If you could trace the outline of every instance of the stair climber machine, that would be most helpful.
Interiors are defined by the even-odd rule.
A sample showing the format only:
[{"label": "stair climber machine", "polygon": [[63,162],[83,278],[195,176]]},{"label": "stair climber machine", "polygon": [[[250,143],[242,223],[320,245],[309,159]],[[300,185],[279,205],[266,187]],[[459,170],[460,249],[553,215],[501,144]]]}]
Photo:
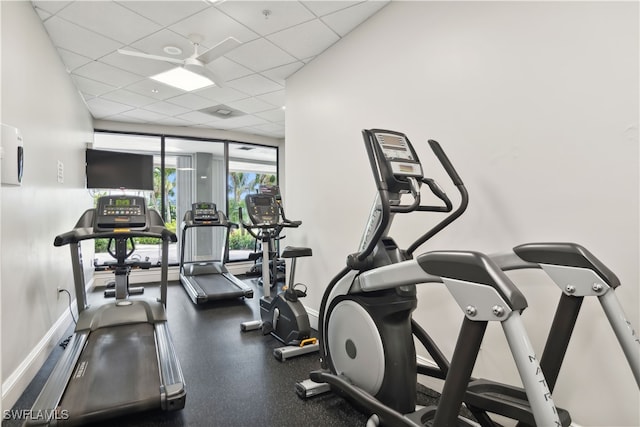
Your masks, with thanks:
[{"label": "stair climber machine", "polygon": [[[311,256],[312,252],[311,248],[286,246],[282,252],[281,257],[292,260],[289,284],[279,293],[276,285],[271,283],[269,269],[262,267],[262,278],[264,295],[260,300],[260,311],[261,319],[242,323],[241,330],[246,331],[261,329],[264,335],[270,334],[287,346],[275,348],[273,355],[277,360],[284,361],[290,358],[318,351],[319,347],[316,338],[311,337],[311,329],[308,315],[300,299],[306,296],[306,286],[295,283],[296,258]],[[296,228],[301,225],[301,221],[292,221],[287,219],[281,205],[277,201],[275,196],[270,194],[248,194],[245,198],[245,203],[251,223],[244,222],[241,207],[239,211],[239,216],[243,226],[254,238],[261,239],[263,255],[263,265],[269,265],[271,249],[269,244],[276,240],[284,228]]]},{"label": "stair climber machine", "polygon": [[[76,327],[66,349],[32,407],[31,413],[51,415],[26,421],[25,426],[46,425],[69,426],[85,424],[137,412],[158,409],[169,411],[183,409],[186,400],[185,382],[168,328],[165,308],[167,295],[168,253],[169,242],[177,242],[176,235],[165,228],[164,223],[157,211],[147,208],[144,197],[122,195],[99,197],[96,208],[85,211],[72,230],[55,237],[54,246],[70,246],[78,315]],[[115,240],[116,267],[115,272],[115,301],[93,307],[88,306],[80,244],[82,240],[109,238]],[[156,300],[142,299],[129,299],[129,271],[137,262],[128,260],[127,240],[134,237],[152,237],[162,240],[160,298]]]},{"label": "stair climber machine", "polygon": [[[243,298],[253,298],[253,289],[230,273],[224,264],[228,259],[228,245],[229,233],[233,228],[237,228],[237,224],[230,222],[222,211],[217,210],[216,204],[207,202],[192,203],[192,210],[186,212],[181,227],[182,231],[181,240],[180,275],[180,280],[192,301],[196,304],[200,304],[216,300]],[[222,250],[223,260],[196,261],[185,261],[185,253],[187,238],[189,229],[196,230],[213,227],[226,229],[224,244]]]},{"label": "stair climber machine", "polygon": [[[364,142],[377,187],[377,194],[357,253],[348,256],[347,265],[329,284],[322,298],[319,315],[319,338],[321,370],[312,372],[309,379],[296,384],[296,391],[302,399],[330,390],[345,397],[371,416],[368,425],[421,426],[495,425],[488,413],[499,414],[530,425],[547,426],[568,426],[571,421],[568,413],[556,407],[520,317],[527,304],[526,300],[505,274],[487,255],[469,251],[433,251],[413,257],[413,251],[463,214],[468,203],[468,194],[459,176],[438,143],[430,140],[429,145],[460,193],[461,203],[454,211],[451,201],[432,179],[424,177],[421,164],[407,136],[399,132],[373,129],[363,131]],[[427,286],[433,283],[443,283],[463,312],[464,318],[450,362],[424,329],[413,320],[411,314],[417,306],[416,285]],[[471,378],[488,322],[500,322],[524,388]],[[388,234],[395,215],[412,212],[446,212],[447,216],[403,251]],[[437,406],[428,406],[417,410],[417,373],[445,380]],[[425,347],[438,367],[417,364],[414,337]],[[444,205],[422,205],[420,191],[423,183]],[[462,418],[459,413],[464,402],[476,420]],[[409,195],[411,204],[402,204],[401,195]],[[483,383],[479,390],[472,389],[476,380]]]}]

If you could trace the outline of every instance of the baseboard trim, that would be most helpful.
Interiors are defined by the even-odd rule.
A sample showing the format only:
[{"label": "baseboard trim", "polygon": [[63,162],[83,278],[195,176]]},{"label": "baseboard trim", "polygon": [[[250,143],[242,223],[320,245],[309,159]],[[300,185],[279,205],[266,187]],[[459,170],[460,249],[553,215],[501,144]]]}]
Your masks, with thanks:
[{"label": "baseboard trim", "polygon": [[[71,316],[69,310],[65,310],[64,312],[13,373],[12,372],[2,384],[2,408],[7,409],[12,408],[46,361],[51,352],[63,337],[72,322]],[[74,299],[72,306],[76,305]]]}]

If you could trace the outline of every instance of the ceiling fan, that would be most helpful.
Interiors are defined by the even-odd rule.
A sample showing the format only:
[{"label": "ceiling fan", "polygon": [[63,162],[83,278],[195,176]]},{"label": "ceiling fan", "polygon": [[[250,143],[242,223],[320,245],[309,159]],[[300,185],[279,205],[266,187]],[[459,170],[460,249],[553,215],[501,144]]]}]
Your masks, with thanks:
[{"label": "ceiling fan", "polygon": [[194,53],[189,57],[184,59],[148,54],[140,52],[121,49],[117,49],[118,53],[147,59],[164,61],[181,65],[185,69],[208,78],[215,83],[216,86],[223,86],[223,80],[212,71],[205,66],[239,46],[241,43],[233,37],[229,37],[220,42],[210,49],[200,53],[199,48],[204,38],[197,34],[192,34],[188,37],[194,47]]}]

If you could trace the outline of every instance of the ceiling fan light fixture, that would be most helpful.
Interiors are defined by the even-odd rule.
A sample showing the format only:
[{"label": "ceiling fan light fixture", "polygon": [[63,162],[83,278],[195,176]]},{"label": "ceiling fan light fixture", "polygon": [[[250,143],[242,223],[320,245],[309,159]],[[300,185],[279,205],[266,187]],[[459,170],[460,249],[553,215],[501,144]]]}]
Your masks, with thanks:
[{"label": "ceiling fan light fixture", "polygon": [[182,67],[177,67],[150,77],[150,78],[154,80],[185,91],[191,91],[210,86],[214,84],[212,80],[200,74],[188,70]]}]

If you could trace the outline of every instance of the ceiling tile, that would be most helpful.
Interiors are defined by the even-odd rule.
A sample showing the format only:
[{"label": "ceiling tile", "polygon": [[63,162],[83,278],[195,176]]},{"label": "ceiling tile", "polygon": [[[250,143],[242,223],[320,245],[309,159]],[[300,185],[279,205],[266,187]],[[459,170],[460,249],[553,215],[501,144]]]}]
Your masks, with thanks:
[{"label": "ceiling tile", "polygon": [[211,48],[226,38],[232,36],[242,43],[258,38],[258,34],[223,13],[215,8],[208,8],[168,27],[173,31],[187,37],[191,34],[198,34],[204,38],[202,45]]},{"label": "ceiling tile", "polygon": [[167,101],[184,107],[186,108],[198,110],[209,106],[216,105],[212,101],[202,97],[196,95],[191,93],[184,93],[184,94],[168,99]]},{"label": "ceiling tile", "polygon": [[261,118],[255,116],[249,115],[234,117],[227,119],[223,119],[216,122],[215,126],[221,129],[232,129],[240,127],[260,125],[270,123],[265,120]]},{"label": "ceiling tile", "polygon": [[[315,16],[306,8],[297,2],[289,1],[228,1],[216,6],[234,19],[252,29],[263,36],[273,33],[292,26],[315,18]],[[269,11],[269,15],[265,16],[264,11]]]},{"label": "ceiling tile", "polygon": [[268,123],[266,124],[260,125],[256,125],[252,126],[253,128],[264,131],[271,132],[279,132],[284,131],[284,126],[274,123]]},{"label": "ceiling tile", "polygon": [[361,2],[359,1],[346,1],[341,0],[337,1],[329,0],[317,0],[315,1],[302,1],[301,3],[313,12],[318,17],[349,7]]},{"label": "ceiling tile", "polygon": [[120,89],[115,91],[110,92],[101,96],[104,100],[105,99],[136,107],[143,107],[156,102],[157,101],[153,98],[135,93],[124,89]]},{"label": "ceiling tile", "polygon": [[133,109],[119,114],[122,116],[129,117],[147,122],[150,121],[160,120],[166,118],[163,115],[150,111],[142,109]]},{"label": "ceiling tile", "polygon": [[42,9],[51,14],[55,14],[61,10],[65,7],[72,3],[72,1],[52,1],[47,0],[43,1],[32,1],[32,4],[38,8]]},{"label": "ceiling tile", "polygon": [[104,117],[102,118],[111,121],[121,122],[132,123],[147,123],[147,121],[122,114],[115,114],[117,115],[112,115]]},{"label": "ceiling tile", "polygon": [[58,12],[57,16],[76,23],[94,32],[125,44],[133,42],[145,36],[150,33],[160,30],[161,26],[126,8],[114,2],[102,1],[76,1]]},{"label": "ceiling tile", "polygon": [[159,100],[164,100],[186,93],[183,91],[149,79],[144,79],[127,86],[126,89]]},{"label": "ceiling tile", "polygon": [[92,59],[86,57],[67,50],[66,49],[58,48],[58,52],[66,68],[69,72],[74,70],[74,69],[86,64],[92,61]]},{"label": "ceiling tile", "polygon": [[211,123],[220,119],[209,114],[204,113],[199,111],[192,111],[187,113],[177,116],[177,118],[188,121],[192,123],[200,124]]},{"label": "ceiling tile", "polygon": [[98,96],[111,91],[118,89],[116,87],[109,85],[90,79],[81,76],[73,75],[71,76],[76,86],[83,94]]},{"label": "ceiling tile", "polygon": [[73,74],[89,78],[93,78],[110,85],[118,87],[124,87],[143,79],[144,77],[97,61],[93,61],[85,65],[74,70]]},{"label": "ceiling tile", "polygon": [[230,52],[226,56],[236,62],[258,72],[294,62],[296,59],[272,43],[265,39],[258,39],[244,44]]},{"label": "ceiling tile", "polygon": [[141,15],[161,25],[166,26],[188,17],[208,7],[206,2],[199,0],[165,1],[167,0],[157,1],[137,1],[128,0],[119,2],[122,6],[132,10]]},{"label": "ceiling tile", "polygon": [[260,73],[270,79],[284,86],[285,84],[285,79],[304,66],[304,63],[300,61],[293,63],[270,69],[271,70],[266,70]]},{"label": "ceiling tile", "polygon": [[145,105],[144,109],[151,111],[168,116],[176,116],[180,114],[183,114],[189,111],[189,110],[183,107],[163,101],[159,101],[149,105]]},{"label": "ceiling tile", "polygon": [[104,117],[122,113],[134,109],[130,106],[126,105],[120,103],[107,100],[100,98],[93,98],[89,100],[88,99],[87,104],[94,118],[104,118]]},{"label": "ceiling tile", "polygon": [[282,89],[282,86],[258,74],[254,74],[249,76],[234,80],[226,84],[233,88],[252,95],[259,95]]},{"label": "ceiling tile", "polygon": [[231,80],[248,75],[253,73],[253,71],[235,62],[230,60],[225,57],[220,57],[205,66],[211,70],[224,81],[228,81]]},{"label": "ceiling tile", "polygon": [[[191,56],[194,51],[194,46],[188,39],[179,34],[167,29],[163,29],[139,40],[130,44],[130,46],[144,53],[163,56],[171,57],[175,59],[183,59]],[[178,55],[169,55],[162,50],[167,46],[175,46],[182,50],[182,53]]]},{"label": "ceiling tile", "polygon": [[120,43],[105,37],[62,19],[55,15],[43,23],[45,27],[56,47],[63,48],[70,51],[93,59],[97,59],[115,50],[121,46]]},{"label": "ceiling tile", "polygon": [[299,59],[317,55],[339,40],[339,37],[329,28],[319,20],[313,20],[284,30],[266,37],[273,43],[287,52]]},{"label": "ceiling tile", "polygon": [[254,114],[254,113],[271,109],[273,106],[270,104],[260,100],[256,98],[247,98],[239,101],[228,102],[227,105],[233,108],[241,111],[248,114]]},{"label": "ceiling tile", "polygon": [[275,106],[281,107],[285,105],[285,89],[257,96],[258,98]]},{"label": "ceiling tile", "polygon": [[217,103],[224,103],[241,99],[247,98],[248,94],[239,91],[230,87],[225,86],[225,87],[213,86],[192,92],[193,93],[216,102]]},{"label": "ceiling tile", "polygon": [[188,126],[192,125],[192,123],[188,121],[184,120],[174,117],[167,117],[157,120],[155,120],[154,123],[170,126]]},{"label": "ceiling tile", "polygon": [[114,52],[101,58],[100,62],[143,76],[151,76],[168,70],[177,66],[168,62],[151,60],[143,58],[124,55],[117,52]]},{"label": "ceiling tile", "polygon": [[285,112],[286,111],[281,108],[278,108],[274,109],[262,112],[256,114],[256,116],[260,117],[271,122],[283,122],[285,119]]},{"label": "ceiling tile", "polygon": [[370,0],[325,16],[320,19],[341,36],[344,36],[371,16],[387,5],[390,1],[374,0]]}]

